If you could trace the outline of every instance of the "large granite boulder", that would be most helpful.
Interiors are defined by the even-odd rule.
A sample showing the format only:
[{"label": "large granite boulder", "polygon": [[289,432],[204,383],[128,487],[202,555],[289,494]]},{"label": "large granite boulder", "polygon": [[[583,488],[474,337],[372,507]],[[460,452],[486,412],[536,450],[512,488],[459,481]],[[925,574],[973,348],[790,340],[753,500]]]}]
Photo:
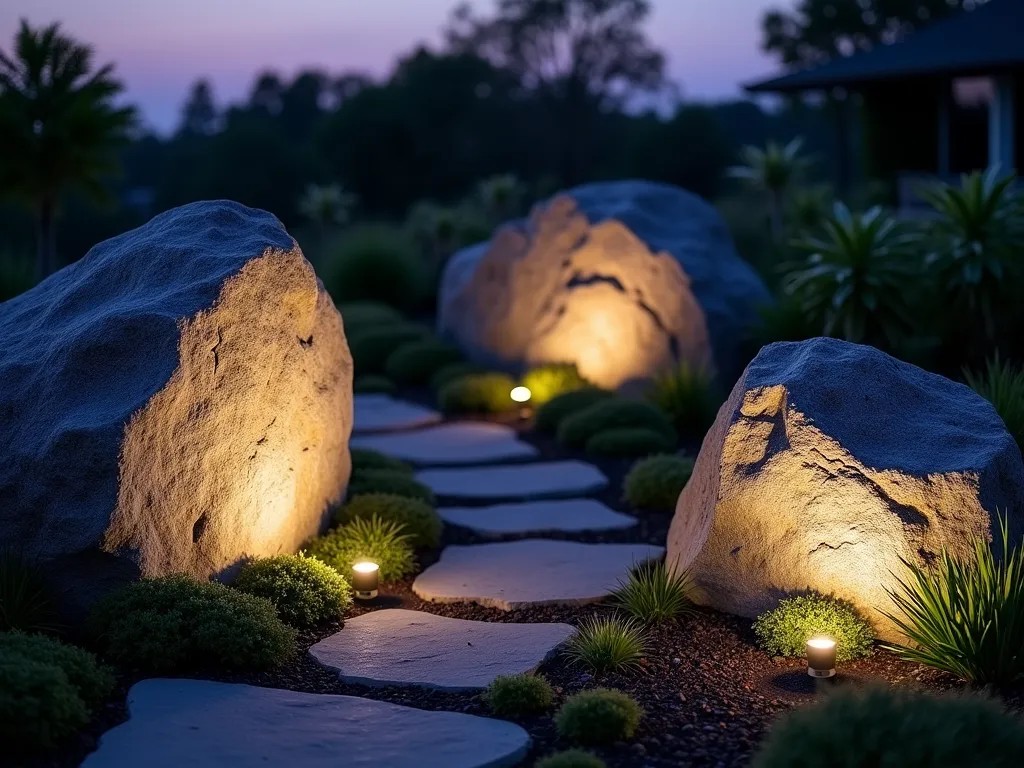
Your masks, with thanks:
[{"label": "large granite boulder", "polygon": [[698,197],[673,186],[643,181],[618,181],[582,185],[535,207],[528,219],[501,226],[490,241],[457,252],[445,267],[439,303],[439,332],[457,341],[471,356],[483,362],[518,369],[545,362],[575,362],[583,376],[610,388],[648,378],[682,360],[720,372],[730,383],[740,371],[740,346],[759,306],[771,299],[756,273],[736,254],[725,226],[715,209]]},{"label": "large granite boulder", "polygon": [[53,570],[80,590],[98,590],[123,578],[181,573],[204,577],[219,574],[245,557],[293,551],[322,528],[329,504],[342,498],[350,471],[348,439],[352,424],[351,361],[339,314],[294,240],[271,214],[226,201],[196,203],[163,213],[141,227],[95,246],[80,260],[0,308],[0,542],[58,562]]},{"label": "large granite boulder", "polygon": [[822,338],[804,342],[772,344],[762,349],[740,378],[703,443],[692,478],[680,496],[668,538],[668,563],[692,570],[699,602],[751,618],[770,608],[785,594],[810,589],[851,600],[874,622],[884,638],[896,639],[896,627],[881,614],[894,608],[884,589],[895,586],[895,574],[906,574],[901,558],[923,565],[934,560],[943,546],[956,555],[967,555],[972,536],[992,537],[995,511],[1008,512],[1012,537],[1018,542],[1023,532],[1024,471],[1020,451],[991,405],[967,387],[895,359],[871,347]]}]

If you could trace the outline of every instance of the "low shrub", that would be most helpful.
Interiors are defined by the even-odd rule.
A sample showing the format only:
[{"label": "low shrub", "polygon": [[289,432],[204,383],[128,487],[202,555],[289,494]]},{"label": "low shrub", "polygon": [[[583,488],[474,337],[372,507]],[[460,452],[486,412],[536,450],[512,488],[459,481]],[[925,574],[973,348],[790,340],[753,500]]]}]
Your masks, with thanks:
[{"label": "low shrub", "polygon": [[354,301],[338,305],[339,311],[342,315],[346,337],[350,336],[359,331],[373,327],[405,322],[400,312],[391,306],[382,303],[369,301]]},{"label": "low shrub", "polygon": [[646,428],[623,427],[601,431],[589,438],[585,446],[585,453],[596,456],[622,458],[632,458],[670,451],[674,448],[675,441],[667,439],[664,435]]},{"label": "low shrub", "polygon": [[682,362],[673,370],[656,377],[648,393],[649,399],[662,411],[667,414],[679,435],[684,436],[703,437],[714,421],[721,401],[714,389],[712,376],[704,369]]},{"label": "low shrub", "polygon": [[926,568],[904,561],[910,575],[890,595],[899,611],[888,615],[911,641],[909,645],[890,645],[886,646],[905,659],[944,670],[977,684],[1009,685],[1024,679],[1024,545],[1014,548],[1010,542],[1007,517],[1000,519],[1002,557],[998,558],[989,543],[980,538],[974,539],[972,556],[959,559],[942,550],[937,562]]},{"label": "low shrub", "polygon": [[356,376],[360,377],[371,374],[383,374],[386,363],[391,354],[404,344],[423,339],[428,333],[427,329],[411,323],[402,323],[369,328],[351,335],[348,340]]},{"label": "low shrub", "polygon": [[409,544],[414,547],[436,547],[440,544],[443,527],[443,521],[434,508],[421,500],[385,493],[370,493],[355,497],[336,511],[334,519],[339,525],[345,525],[357,519],[368,519],[375,516],[386,522],[394,522],[400,526],[403,534],[409,535]]},{"label": "low shrub", "polygon": [[426,338],[418,341],[412,341],[402,345],[389,356],[385,365],[385,373],[400,385],[409,386],[422,386],[427,385],[432,375],[445,366],[453,364],[463,360],[461,351],[449,344],[436,339]]},{"label": "low shrub", "polygon": [[419,500],[429,505],[434,505],[435,497],[433,491],[404,472],[391,469],[361,469],[358,473],[354,473],[350,481],[348,489],[348,495],[350,499],[367,494],[389,494]]},{"label": "low shrub", "polygon": [[634,617],[646,623],[654,623],[672,619],[691,609],[692,603],[689,594],[691,584],[689,574],[685,571],[670,571],[664,562],[649,562],[633,568],[625,582],[620,581],[614,596],[616,603]]},{"label": "low shrub", "polygon": [[638,665],[645,652],[646,640],[643,626],[632,619],[624,619],[617,616],[603,617],[592,616],[582,622],[565,647],[564,653],[572,666],[584,666],[596,672],[615,671],[624,672]]},{"label": "low shrub", "polygon": [[615,398],[594,404],[565,418],[557,428],[557,439],[563,445],[574,448],[583,448],[593,436],[601,432],[618,428],[647,429],[657,433],[669,444],[674,446],[676,439],[676,433],[673,426],[659,409],[648,403],[620,398]]},{"label": "low shrub", "polygon": [[55,667],[61,670],[82,700],[89,707],[95,706],[112,692],[115,682],[110,669],[99,663],[95,655],[83,649],[46,636],[15,631],[0,633],[0,660],[22,659]]},{"label": "low shrub", "polygon": [[485,698],[492,711],[499,717],[519,717],[542,714],[551,708],[553,701],[553,689],[544,677],[531,674],[518,674],[514,675],[499,675],[486,687]]},{"label": "low shrub", "polygon": [[633,698],[621,691],[598,688],[579,692],[567,698],[554,719],[559,736],[569,742],[584,745],[601,745],[630,739],[634,734],[643,715],[643,710]]},{"label": "low shrub", "polygon": [[452,363],[444,366],[433,373],[430,378],[429,385],[433,391],[438,392],[448,383],[462,377],[486,373],[487,369],[477,363],[469,361],[463,361]]},{"label": "low shrub", "polygon": [[596,388],[584,388],[556,396],[538,408],[536,414],[535,425],[538,430],[550,434],[555,434],[563,420],[576,413],[587,409],[596,404],[616,397],[615,393]]},{"label": "low shrub", "polygon": [[399,579],[414,572],[416,564],[409,538],[396,523],[383,521],[378,518],[356,519],[346,525],[334,529],[312,541],[307,547],[305,552],[335,569],[349,582],[352,577],[352,567],[356,562],[367,561],[376,563],[380,569],[380,577],[385,580]]},{"label": "low shrub", "polygon": [[183,576],[171,576],[144,580],[126,585],[105,597],[92,609],[91,622],[94,633],[106,656],[126,665],[152,672],[168,673],[201,670],[262,670],[276,667],[295,653],[296,632],[280,620],[274,606],[269,600],[240,592],[218,583],[202,582]]},{"label": "low shrub", "polygon": [[356,378],[353,384],[353,392],[356,394],[385,394],[392,395],[397,393],[398,387],[393,381],[385,376],[373,374],[368,374]]},{"label": "low shrub", "polygon": [[606,763],[595,755],[582,750],[572,749],[555,753],[541,759],[535,763],[535,768],[606,768]]},{"label": "low shrub", "polygon": [[873,652],[874,633],[871,627],[859,614],[854,606],[836,598],[815,593],[811,593],[782,599],[776,608],[764,613],[755,620],[753,628],[761,646],[769,654],[781,656],[800,657],[805,656],[807,639],[821,635],[835,640],[837,661],[845,661],[868,656]]},{"label": "low shrub", "polygon": [[892,689],[879,686],[850,686],[841,687],[808,705],[786,713],[775,722],[753,759],[753,768],[818,768],[822,766],[898,766],[910,768],[933,768],[961,766],[984,766],[988,768],[1011,768],[1024,764],[1024,725],[1018,716],[1008,713],[995,701],[975,695],[936,696],[908,688]]},{"label": "low shrub", "polygon": [[280,618],[292,626],[305,628],[327,621],[341,618],[352,605],[351,587],[337,571],[320,561],[301,555],[281,555],[255,560],[246,564],[239,573],[233,587],[243,592],[267,599],[274,605]]},{"label": "low shrub", "polygon": [[964,380],[975,392],[991,403],[1020,449],[1024,453],[1024,367],[1019,367],[1001,360],[997,356],[987,362],[985,370],[982,374],[964,370]]},{"label": "low shrub", "polygon": [[414,309],[428,292],[427,276],[416,245],[400,228],[372,224],[352,227],[341,237],[320,271],[324,284],[335,302],[368,301],[378,302],[401,309]]},{"label": "low shrub", "polygon": [[0,654],[0,736],[6,753],[28,753],[51,749],[89,721],[89,710],[64,672],[57,666],[16,657],[8,659]]},{"label": "low shrub", "polygon": [[369,470],[386,470],[399,473],[412,477],[415,472],[411,466],[400,460],[374,450],[362,448],[351,448],[350,452],[353,476]]},{"label": "low shrub", "polygon": [[549,402],[557,396],[570,392],[579,390],[592,385],[580,375],[575,364],[547,364],[532,368],[526,372],[522,378],[521,384],[531,390],[531,403],[537,407]]},{"label": "low shrub", "polygon": [[635,462],[623,480],[623,498],[632,508],[662,511],[673,511],[680,495],[692,474],[694,463],[692,459],[677,455],[658,455],[645,458]]},{"label": "low shrub", "polygon": [[58,629],[58,625],[51,585],[45,571],[41,565],[12,549],[0,550],[0,631],[19,630],[27,632],[51,632]]},{"label": "low shrub", "polygon": [[514,381],[510,376],[500,373],[486,373],[466,376],[450,381],[442,387],[438,394],[439,406],[443,412],[450,414],[467,413],[493,414],[509,410],[516,406],[510,395],[512,389],[516,386]]}]

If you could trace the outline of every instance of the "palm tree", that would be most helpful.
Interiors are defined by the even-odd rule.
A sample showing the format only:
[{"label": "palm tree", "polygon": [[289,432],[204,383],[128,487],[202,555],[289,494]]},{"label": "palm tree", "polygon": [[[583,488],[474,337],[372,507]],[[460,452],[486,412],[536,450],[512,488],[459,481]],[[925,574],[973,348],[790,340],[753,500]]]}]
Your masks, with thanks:
[{"label": "palm tree", "polygon": [[742,164],[729,169],[728,174],[735,178],[742,179],[753,188],[768,193],[771,210],[771,227],[773,237],[777,243],[781,242],[783,235],[783,219],[786,197],[810,162],[807,158],[800,154],[804,140],[799,136],[783,146],[770,141],[764,149],[748,145],[739,150]]},{"label": "palm tree", "polygon": [[0,50],[0,172],[0,191],[33,206],[38,218],[37,272],[42,278],[56,269],[55,218],[62,194],[76,187],[98,201],[108,196],[101,179],[117,169],[116,148],[126,141],[135,122],[134,108],[114,106],[114,99],[122,90],[122,84],[113,78],[113,64],[92,70],[92,49],[62,34],[56,22],[42,29],[31,29],[24,19],[15,37],[11,54]]}]

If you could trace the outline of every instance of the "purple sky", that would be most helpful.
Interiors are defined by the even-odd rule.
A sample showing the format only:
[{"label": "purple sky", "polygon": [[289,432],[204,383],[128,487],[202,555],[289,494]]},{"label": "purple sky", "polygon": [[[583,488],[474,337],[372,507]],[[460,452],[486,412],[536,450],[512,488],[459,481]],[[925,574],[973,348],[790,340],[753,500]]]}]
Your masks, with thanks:
[{"label": "purple sky", "polygon": [[[257,70],[270,67],[288,76],[306,66],[317,66],[333,73],[359,68],[379,76],[387,73],[393,60],[419,42],[436,43],[455,0],[0,0],[0,48],[8,51],[19,17],[37,26],[59,19],[69,34],[93,45],[101,62],[113,61],[132,101],[140,105],[147,123],[164,132],[176,126],[179,108],[190,84],[201,75],[211,79],[217,101],[232,101],[245,96]],[[654,0],[648,34],[667,55],[669,75],[682,86],[684,99],[713,100],[737,96],[739,83],[773,72],[774,64],[759,51],[759,19],[766,6],[793,4],[791,0]],[[489,8],[493,0],[474,0],[478,9]]]}]

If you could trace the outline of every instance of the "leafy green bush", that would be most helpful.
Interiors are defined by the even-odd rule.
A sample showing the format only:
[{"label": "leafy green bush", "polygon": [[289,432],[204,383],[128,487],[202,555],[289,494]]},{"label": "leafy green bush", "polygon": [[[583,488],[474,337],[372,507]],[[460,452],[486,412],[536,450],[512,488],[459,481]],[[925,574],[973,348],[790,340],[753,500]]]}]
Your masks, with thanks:
[{"label": "leafy green bush", "polygon": [[706,370],[683,361],[673,370],[655,377],[647,397],[662,411],[669,416],[678,434],[696,437],[702,437],[714,422],[721,401],[715,390],[712,377]]},{"label": "leafy green bush", "polygon": [[498,717],[519,717],[542,714],[551,708],[553,701],[553,689],[544,677],[531,674],[519,674],[515,675],[499,675],[488,685],[485,695],[488,705]]},{"label": "leafy green bush", "polygon": [[414,547],[436,547],[440,544],[443,527],[442,519],[431,505],[417,499],[385,493],[372,493],[357,496],[336,511],[334,520],[339,524],[346,525],[356,519],[368,519],[375,516],[384,521],[396,522],[401,528],[402,533],[408,535],[410,545]]},{"label": "leafy green bush", "polygon": [[88,722],[90,715],[87,707],[65,673],[57,666],[23,658],[0,656],[0,737],[8,753],[25,753],[50,749]]},{"label": "leafy green bush", "polygon": [[629,458],[647,456],[672,450],[674,446],[674,441],[655,431],[645,428],[622,427],[601,431],[594,435],[586,442],[585,452],[595,456]]},{"label": "leafy green bush", "polygon": [[461,413],[475,413],[486,414],[499,413],[514,408],[515,404],[510,395],[512,389],[516,386],[514,381],[510,376],[500,373],[487,373],[465,376],[449,382],[442,387],[438,394],[439,406],[443,412],[450,414]]},{"label": "leafy green bush", "polygon": [[83,649],[46,636],[15,631],[0,633],[0,660],[22,659],[59,668],[87,706],[94,706],[110,694],[114,687],[114,678],[110,670],[98,662],[95,655]]},{"label": "leafy green bush", "polygon": [[445,385],[452,381],[468,376],[486,373],[488,370],[479,364],[469,361],[463,361],[446,365],[436,371],[430,378],[429,387],[436,392],[440,391]]},{"label": "leafy green bush", "polygon": [[348,340],[356,375],[360,377],[369,374],[383,374],[386,363],[391,354],[404,344],[422,339],[429,334],[425,328],[411,323],[402,323],[368,328],[352,334]]},{"label": "leafy green bush", "polygon": [[564,653],[572,666],[585,666],[596,672],[613,671],[625,671],[637,666],[645,652],[646,640],[644,626],[632,619],[623,619],[617,616],[603,617],[592,616],[582,622],[565,647]]},{"label": "leafy green bush", "polygon": [[665,415],[656,407],[648,403],[617,398],[600,402],[569,416],[562,421],[557,431],[557,440],[567,447],[583,448],[593,436],[601,432],[618,428],[646,428],[661,435],[669,444],[674,445],[676,440],[676,431]]},{"label": "leafy green bush", "polygon": [[58,628],[50,581],[41,566],[13,549],[0,551],[0,631],[19,630],[30,632],[49,632]]},{"label": "leafy green bush", "polygon": [[338,241],[334,251],[321,271],[324,283],[335,302],[376,301],[401,309],[415,308],[427,292],[427,276],[415,245],[400,229],[382,225],[364,225],[350,228]]},{"label": "leafy green bush", "polygon": [[405,321],[398,311],[392,307],[378,302],[366,301],[354,301],[337,306],[343,318],[346,336],[350,337],[359,331],[374,327],[401,323]]},{"label": "leafy green bush", "polygon": [[348,493],[350,499],[367,494],[389,494],[419,500],[429,505],[433,505],[435,501],[434,493],[430,488],[417,481],[404,472],[390,469],[363,469],[354,474],[350,481]]},{"label": "leafy green bush", "polygon": [[1012,768],[1021,765],[1024,758],[1024,725],[1019,717],[1008,713],[995,701],[975,695],[936,696],[908,688],[892,689],[879,686],[843,686],[810,704],[787,713],[776,721],[753,759],[753,768],[818,768],[822,766],[897,766],[908,768],[935,768],[961,766],[984,766],[988,768]]},{"label": "leafy green bush", "polygon": [[170,576],[131,583],[106,596],[93,609],[91,616],[92,627],[105,655],[124,664],[151,672],[169,673],[202,670],[261,670],[275,667],[295,654],[296,631],[281,621],[273,604],[268,600],[243,593],[218,583],[202,582],[183,576]]},{"label": "leafy green bush", "polygon": [[522,379],[521,384],[531,390],[531,402],[536,408],[543,405],[559,395],[579,390],[592,385],[580,375],[575,364],[547,364],[533,368],[526,372]]},{"label": "leafy green bush", "polygon": [[295,627],[303,628],[343,617],[352,604],[351,588],[337,571],[318,560],[301,555],[282,555],[255,560],[246,564],[240,571],[234,585],[240,591],[266,599],[273,603],[281,619]]},{"label": "leafy green bush", "polygon": [[412,341],[402,345],[388,357],[385,367],[386,374],[399,384],[407,386],[422,386],[427,384],[433,374],[443,367],[463,360],[461,351],[449,344],[436,339],[428,338],[417,341]]},{"label": "leafy green bush", "polygon": [[836,598],[814,593],[782,599],[775,609],[765,612],[755,620],[753,628],[762,648],[772,655],[799,657],[805,656],[807,640],[818,635],[826,636],[836,641],[837,661],[846,661],[867,656],[873,652],[874,633],[870,625],[863,619],[852,605]]},{"label": "leafy green bush", "polygon": [[691,476],[694,464],[693,460],[687,457],[676,455],[658,455],[642,459],[634,463],[623,482],[624,499],[632,508],[665,511],[673,511],[680,495]]},{"label": "leafy green bush", "polygon": [[536,414],[535,425],[538,430],[550,434],[555,434],[563,421],[571,415],[587,409],[600,402],[616,398],[615,393],[596,388],[584,388],[556,396],[538,408]]},{"label": "leafy green bush", "polygon": [[1024,453],[1024,368],[1002,361],[997,355],[988,361],[984,373],[974,373],[964,370],[964,381],[978,394],[991,403],[1020,449]]},{"label": "leafy green bush", "polygon": [[916,564],[903,561],[911,574],[896,590],[888,592],[900,612],[888,615],[911,641],[909,646],[891,645],[887,646],[905,659],[947,671],[978,684],[1008,685],[1024,679],[1024,546],[1013,547],[1009,538],[1008,522],[1005,517],[1000,521],[1002,554],[998,560],[989,543],[979,537],[974,540],[972,556],[963,559],[955,558],[943,549],[937,562],[926,570]]},{"label": "leafy green bush", "polygon": [[400,460],[374,450],[362,448],[351,448],[350,452],[353,476],[368,470],[386,470],[403,474],[409,477],[413,477],[414,471],[411,466]]},{"label": "leafy green bush", "polygon": [[633,736],[644,712],[634,699],[621,691],[598,688],[583,691],[568,697],[555,717],[556,728],[560,737],[570,742],[585,745],[598,745],[627,740]]},{"label": "leafy green bush", "polygon": [[647,623],[653,623],[668,620],[690,610],[692,603],[689,597],[689,592],[691,584],[689,574],[684,571],[670,571],[663,562],[649,562],[633,568],[625,582],[620,581],[615,596],[617,604],[637,619]]},{"label": "leafy green bush", "polygon": [[353,392],[356,394],[382,394],[393,395],[397,393],[398,387],[395,382],[385,376],[373,374],[369,374],[356,378],[353,384]]},{"label": "leafy green bush", "polygon": [[352,579],[352,567],[356,562],[365,561],[375,562],[379,567],[381,578],[385,580],[399,579],[412,573],[417,566],[408,537],[395,522],[384,522],[377,517],[368,520],[356,519],[346,525],[334,529],[311,542],[305,550],[308,555],[322,561],[336,570],[348,581]]},{"label": "leafy green bush", "polygon": [[571,749],[555,753],[543,758],[535,763],[535,768],[606,768],[606,763],[592,753],[575,749]]}]

